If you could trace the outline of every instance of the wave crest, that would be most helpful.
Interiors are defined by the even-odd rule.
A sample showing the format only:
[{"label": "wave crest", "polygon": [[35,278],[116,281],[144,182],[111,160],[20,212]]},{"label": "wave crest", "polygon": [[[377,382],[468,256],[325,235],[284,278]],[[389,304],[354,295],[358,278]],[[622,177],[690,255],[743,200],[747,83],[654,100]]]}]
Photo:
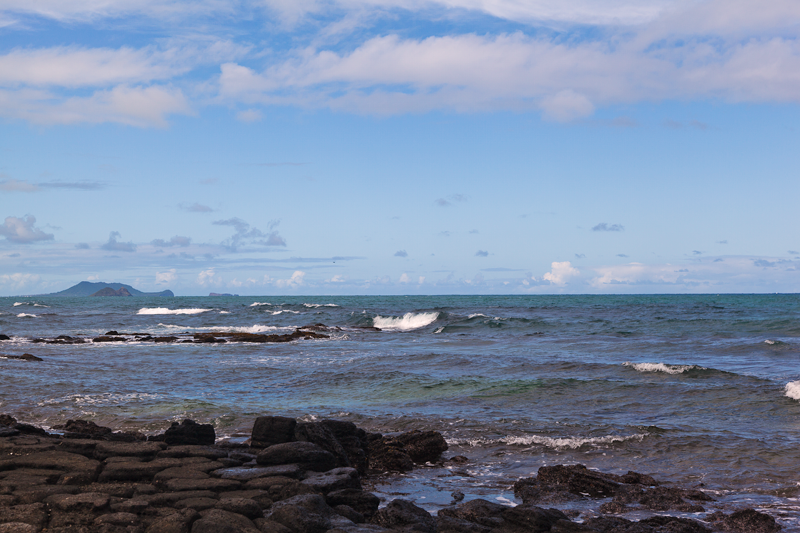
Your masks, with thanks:
[{"label": "wave crest", "polygon": [[785,396],[796,400],[800,400],[800,381],[794,381],[786,384],[785,389]]},{"label": "wave crest", "polygon": [[630,367],[639,372],[645,373],[652,372],[661,372],[669,374],[680,374],[694,370],[707,370],[707,368],[696,365],[669,365],[662,363],[638,363],[624,362],[622,366]]},{"label": "wave crest", "polygon": [[190,315],[203,313],[212,310],[210,309],[203,309],[199,308],[189,309],[174,309],[174,310],[166,308],[142,308],[136,313],[139,315]]},{"label": "wave crest", "polygon": [[34,314],[22,313],[20,313],[16,315],[18,318],[35,318],[38,316]]},{"label": "wave crest", "polygon": [[434,322],[439,316],[439,312],[415,313],[410,312],[400,317],[382,317],[378,315],[373,318],[373,326],[382,330],[392,330],[407,331],[422,328]]}]

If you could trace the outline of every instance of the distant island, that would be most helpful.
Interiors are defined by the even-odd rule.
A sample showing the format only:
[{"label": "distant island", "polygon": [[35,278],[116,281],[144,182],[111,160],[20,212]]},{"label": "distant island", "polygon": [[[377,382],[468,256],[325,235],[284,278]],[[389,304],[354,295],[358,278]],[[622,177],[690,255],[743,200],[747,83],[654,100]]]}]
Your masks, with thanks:
[{"label": "distant island", "polygon": [[130,297],[153,296],[174,297],[174,293],[170,290],[148,293],[140,291],[128,285],[119,283],[92,282],[84,281],[65,290],[59,292],[36,296],[57,297]]}]

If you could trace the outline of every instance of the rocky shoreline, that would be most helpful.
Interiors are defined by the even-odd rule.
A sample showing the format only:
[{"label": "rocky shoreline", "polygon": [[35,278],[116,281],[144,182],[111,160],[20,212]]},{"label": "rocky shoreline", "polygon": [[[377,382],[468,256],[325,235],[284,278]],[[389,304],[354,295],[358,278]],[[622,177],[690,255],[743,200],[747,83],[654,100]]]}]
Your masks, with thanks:
[{"label": "rocky shoreline", "polygon": [[[708,514],[703,521],[653,512],[701,512],[711,497],[701,490],[664,486],[650,476],[633,472],[622,475],[598,472],[579,465],[541,467],[535,477],[517,480],[513,489],[521,504],[512,507],[477,498],[457,504],[465,495],[453,493],[454,505],[439,510],[436,517],[407,499],[382,500],[368,490],[371,482],[433,463],[465,464],[470,459],[460,456],[445,458],[448,445],[437,431],[412,431],[395,435],[372,434],[346,421],[303,422],[280,416],[257,417],[248,442],[217,441],[213,426],[188,420],[173,423],[163,434],[147,437],[139,433],[117,432],[87,421],[70,420],[54,433],[0,414],[0,533],[56,532],[61,533],[376,533],[401,531],[407,533],[701,533],[713,532],[770,533],[782,529],[771,516],[752,509]],[[567,512],[551,507],[566,503],[595,502],[604,500],[598,512],[572,509]],[[634,521],[620,515],[636,511],[650,511],[650,517]]]}]

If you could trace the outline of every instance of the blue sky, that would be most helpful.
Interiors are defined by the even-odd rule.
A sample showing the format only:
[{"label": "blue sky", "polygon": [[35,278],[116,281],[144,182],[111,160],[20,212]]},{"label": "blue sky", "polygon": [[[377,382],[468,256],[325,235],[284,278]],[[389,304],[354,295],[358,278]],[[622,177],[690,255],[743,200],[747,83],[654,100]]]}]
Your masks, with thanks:
[{"label": "blue sky", "polygon": [[243,294],[621,293],[796,292],[800,289],[800,131],[800,5],[796,1],[694,0],[303,0],[299,1],[9,0],[0,3],[0,296],[58,291],[82,280],[120,281],[144,290],[172,289],[178,295],[230,292]]}]

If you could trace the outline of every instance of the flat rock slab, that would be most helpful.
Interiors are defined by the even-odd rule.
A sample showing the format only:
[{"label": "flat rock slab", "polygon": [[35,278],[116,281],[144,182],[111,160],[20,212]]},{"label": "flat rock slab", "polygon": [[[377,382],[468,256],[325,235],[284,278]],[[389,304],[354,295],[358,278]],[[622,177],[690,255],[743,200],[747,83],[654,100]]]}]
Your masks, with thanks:
[{"label": "flat rock slab", "polygon": [[56,509],[69,512],[82,511],[89,511],[93,512],[109,507],[110,499],[109,495],[100,493],[80,493],[75,495],[63,494],[52,495],[45,499],[45,503]]},{"label": "flat rock slab", "polygon": [[310,442],[288,442],[271,446],[261,451],[257,457],[257,464],[265,466],[295,464],[299,465],[301,469],[324,472],[336,467],[337,461],[333,454]]},{"label": "flat rock slab", "polygon": [[100,467],[99,461],[87,458],[82,455],[66,452],[58,451],[45,451],[26,455],[18,456],[0,460],[0,471],[22,468],[45,469],[52,469],[64,471],[81,471],[97,469]]},{"label": "flat rock slab", "polygon": [[140,461],[136,460],[128,461],[116,461],[107,463],[98,477],[98,482],[123,481],[134,482],[152,480],[155,475],[160,472],[169,468],[186,466],[197,462],[208,461],[207,459],[201,458],[188,458],[184,459],[172,458],[158,458],[151,461]]},{"label": "flat rock slab", "polygon": [[0,522],[6,523],[11,522],[29,524],[39,529],[45,527],[47,520],[47,514],[45,505],[40,503],[36,503],[25,505],[19,505],[11,507],[0,507]]},{"label": "flat rock slab", "polygon": [[178,479],[167,480],[165,484],[166,488],[171,491],[195,491],[200,490],[221,491],[236,490],[241,488],[241,483],[235,480],[211,478],[207,479]]},{"label": "flat rock slab", "polygon": [[219,469],[212,472],[212,475],[225,479],[233,479],[243,481],[264,477],[269,477],[282,476],[292,478],[299,478],[301,471],[297,464],[288,464],[286,465],[281,465],[261,467],[240,467]]},{"label": "flat rock slab", "polygon": [[135,442],[131,443],[125,442],[99,442],[94,450],[94,457],[99,460],[103,460],[109,457],[131,456],[134,457],[153,457],[167,447],[164,442]]},{"label": "flat rock slab", "polygon": [[327,472],[317,474],[308,477],[301,482],[308,486],[316,492],[326,493],[338,490],[347,489],[361,489],[358,471],[356,469],[348,467],[342,467],[333,469]]},{"label": "flat rock slab", "polygon": [[171,446],[159,452],[157,457],[171,457],[175,458],[192,457],[201,457],[211,459],[219,459],[228,457],[228,452],[222,449],[210,446],[194,445],[178,445],[176,446]]}]

